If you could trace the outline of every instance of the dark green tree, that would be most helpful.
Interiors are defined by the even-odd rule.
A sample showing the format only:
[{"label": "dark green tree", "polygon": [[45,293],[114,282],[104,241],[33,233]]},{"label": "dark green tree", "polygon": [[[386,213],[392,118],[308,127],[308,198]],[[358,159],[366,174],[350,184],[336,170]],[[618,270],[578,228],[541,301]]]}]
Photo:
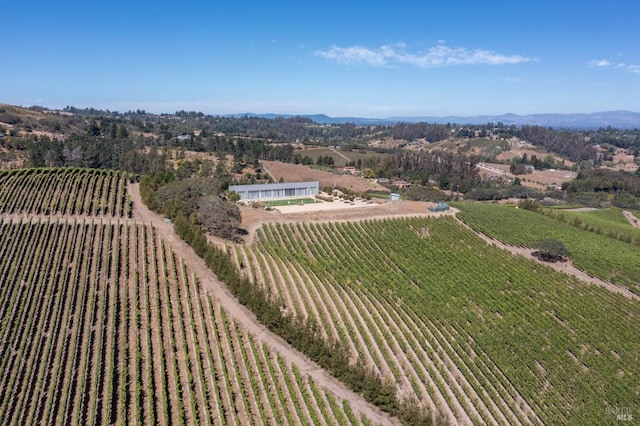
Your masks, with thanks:
[{"label": "dark green tree", "polygon": [[534,243],[533,247],[538,250],[533,254],[543,261],[554,262],[560,261],[570,254],[565,246],[562,242],[554,239],[540,239]]}]

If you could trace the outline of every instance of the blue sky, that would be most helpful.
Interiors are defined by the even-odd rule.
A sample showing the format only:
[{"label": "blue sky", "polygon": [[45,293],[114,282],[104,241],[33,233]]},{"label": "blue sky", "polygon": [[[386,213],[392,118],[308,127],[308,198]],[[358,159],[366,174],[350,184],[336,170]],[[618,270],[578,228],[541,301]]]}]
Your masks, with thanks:
[{"label": "blue sky", "polygon": [[122,111],[140,109],[158,113],[183,109],[215,114],[247,112],[304,114],[323,113],[333,116],[375,117],[594,112],[623,109],[640,112],[640,0],[578,1],[456,1],[440,2],[393,0],[344,1],[136,1],[40,1],[24,0],[3,5],[0,75],[0,102],[27,106],[40,105],[55,108],[71,105]]}]

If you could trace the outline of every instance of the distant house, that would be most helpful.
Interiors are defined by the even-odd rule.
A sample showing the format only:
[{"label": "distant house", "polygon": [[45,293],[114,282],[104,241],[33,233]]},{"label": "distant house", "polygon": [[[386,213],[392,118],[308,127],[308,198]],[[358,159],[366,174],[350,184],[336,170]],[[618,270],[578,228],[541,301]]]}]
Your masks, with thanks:
[{"label": "distant house", "polygon": [[396,193],[390,193],[390,197],[391,201],[398,201],[400,199],[400,195]]},{"label": "distant house", "polygon": [[376,179],[376,183],[381,184],[385,184],[389,182],[389,179],[387,178],[381,177],[383,178],[380,178]]},{"label": "distant house", "polygon": [[407,188],[411,187],[411,183],[406,181],[398,180],[400,181],[395,181],[391,184],[399,188]]},{"label": "distant house", "polygon": [[319,181],[308,181],[306,182],[272,183],[268,184],[238,185],[230,185],[228,189],[239,194],[241,200],[258,200],[295,197],[314,196],[319,193]]},{"label": "distant house", "polygon": [[358,170],[357,169],[355,166],[346,166],[342,168],[339,170],[345,173],[356,174]]},{"label": "distant house", "polygon": [[536,168],[532,165],[525,164],[524,167],[524,172],[527,173],[533,173],[535,169]]},{"label": "distant house", "polygon": [[185,135],[181,135],[177,136],[177,140],[180,141],[190,141],[192,138],[193,137],[189,134],[183,134]]}]

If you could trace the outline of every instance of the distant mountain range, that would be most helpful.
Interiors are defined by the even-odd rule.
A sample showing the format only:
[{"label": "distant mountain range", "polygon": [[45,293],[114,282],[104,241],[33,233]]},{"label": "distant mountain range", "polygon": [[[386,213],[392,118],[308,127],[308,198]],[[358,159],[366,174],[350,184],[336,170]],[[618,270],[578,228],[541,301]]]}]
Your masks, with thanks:
[{"label": "distant mountain range", "polygon": [[[496,123],[500,122],[506,125],[534,125],[558,128],[585,129],[605,127],[609,126],[622,129],[640,128],[640,113],[628,111],[608,111],[584,114],[540,114],[526,115],[506,114],[502,115],[456,116],[446,116],[442,117],[432,116],[408,117],[393,117],[378,119],[351,117],[331,117],[323,114],[299,115],[308,118],[319,124],[332,124],[353,123],[357,125],[391,125],[399,122],[414,123],[423,122],[435,124],[477,124]],[[288,118],[296,115],[289,114],[262,114],[244,113],[228,115],[234,117],[250,116],[273,119],[279,117]]]}]

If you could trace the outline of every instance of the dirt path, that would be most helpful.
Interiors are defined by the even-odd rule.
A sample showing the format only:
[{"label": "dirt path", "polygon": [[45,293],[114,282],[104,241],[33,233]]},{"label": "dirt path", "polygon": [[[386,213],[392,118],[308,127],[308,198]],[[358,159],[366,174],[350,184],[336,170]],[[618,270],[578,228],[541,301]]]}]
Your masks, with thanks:
[{"label": "dirt path", "polygon": [[[294,364],[302,371],[310,375],[318,386],[332,393],[337,397],[348,400],[356,413],[363,414],[378,424],[397,424],[397,420],[390,417],[365,401],[362,397],[354,393],[301,353],[291,347],[282,339],[264,327],[249,310],[242,306],[187,244],[175,234],[172,223],[164,223],[164,217],[151,211],[141,202],[138,184],[128,184],[128,191],[133,202],[133,219],[106,216],[60,215],[0,214],[0,220],[24,221],[28,220],[53,221],[60,219],[64,221],[103,220],[107,222],[125,222],[135,224],[151,224],[162,237],[184,260],[189,269],[200,277],[204,286],[218,299],[231,318],[235,320],[254,336],[257,342],[266,344],[281,355],[287,364]],[[246,243],[251,243],[257,229],[265,223],[277,222],[286,223],[305,221],[321,223],[326,222],[342,222],[362,220],[452,214],[456,213],[455,209],[442,213],[430,213],[427,209],[427,204],[402,201],[386,202],[363,208],[348,208],[343,210],[321,211],[310,210],[296,213],[267,212],[258,209],[242,208],[243,225],[249,232],[245,239]],[[625,288],[589,275],[568,262],[558,263],[541,262],[531,254],[532,250],[528,248],[509,245],[473,230],[456,217],[458,222],[490,244],[551,267],[564,273],[572,275],[583,281],[598,285],[632,300],[640,301],[640,297]],[[640,220],[629,211],[623,212],[632,225],[640,227]]]},{"label": "dirt path", "polygon": [[348,161],[351,161],[351,159],[342,153],[332,148],[330,148],[331,151],[340,156]]},{"label": "dirt path", "polygon": [[389,416],[364,400],[361,396],[356,394],[301,353],[294,349],[278,336],[270,331],[258,321],[250,311],[239,303],[226,287],[195,253],[190,246],[175,234],[172,224],[164,222],[163,216],[149,210],[140,198],[139,184],[128,184],[128,191],[133,202],[133,219],[142,222],[152,224],[163,238],[165,242],[173,247],[175,252],[181,256],[190,270],[199,276],[203,284],[215,298],[219,300],[231,319],[235,320],[254,336],[257,342],[266,344],[281,355],[287,364],[295,364],[300,370],[310,375],[318,386],[327,390],[339,398],[348,400],[352,408],[358,415],[363,414],[377,424],[399,424],[398,420]]},{"label": "dirt path", "polygon": [[632,212],[623,210],[623,213],[625,216],[629,221],[632,226],[636,227],[640,227],[640,219],[633,214]]},{"label": "dirt path", "polygon": [[582,270],[575,267],[570,260],[563,262],[544,262],[532,255],[532,249],[524,247],[509,245],[474,230],[456,216],[456,220],[463,226],[473,232],[487,242],[487,243],[508,251],[516,255],[521,255],[527,258],[555,269],[566,274],[572,275],[583,281],[588,282],[603,287],[612,292],[620,294],[629,299],[633,300],[640,301],[640,297],[626,288],[614,284],[592,276]]}]

